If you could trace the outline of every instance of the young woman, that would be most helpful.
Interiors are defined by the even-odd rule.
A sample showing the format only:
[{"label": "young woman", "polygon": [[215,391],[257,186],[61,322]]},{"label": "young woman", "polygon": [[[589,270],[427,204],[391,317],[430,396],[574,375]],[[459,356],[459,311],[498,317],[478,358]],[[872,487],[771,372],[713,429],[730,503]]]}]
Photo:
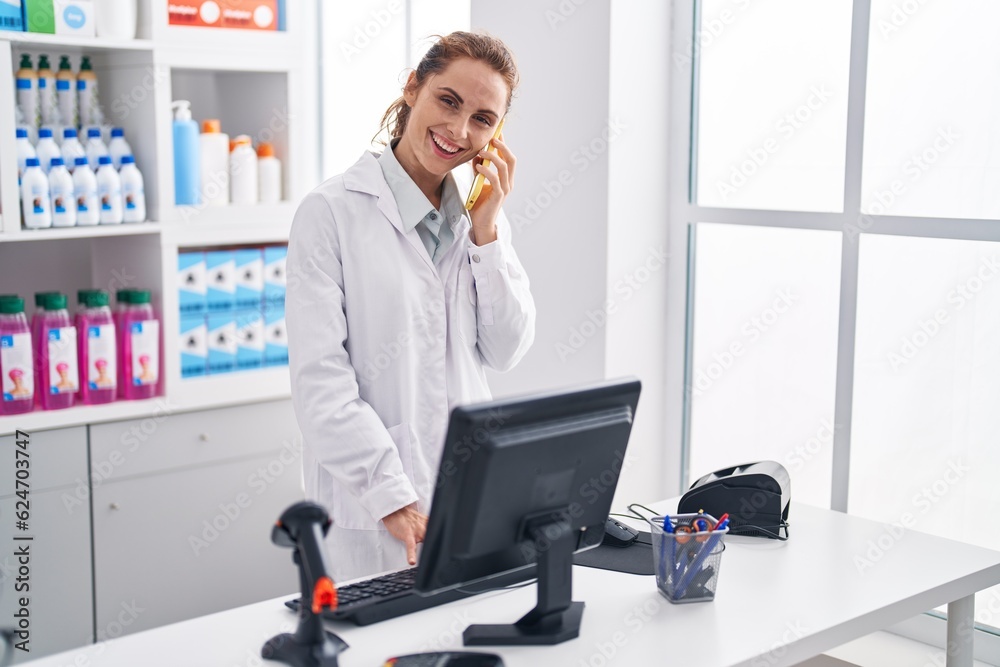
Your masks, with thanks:
[{"label": "young woman", "polygon": [[[510,227],[500,208],[512,188],[516,159],[501,135],[494,143],[496,154],[484,150],[509,108],[518,77],[513,59],[503,42],[486,35],[458,32],[440,38],[409,76],[401,96],[386,113],[382,123],[392,140],[380,155],[366,152],[348,171],[321,184],[303,200],[295,216],[289,241],[286,310],[293,405],[304,440],[303,465],[306,496],[327,507],[334,522],[327,539],[329,562],[336,579],[343,580],[414,565],[424,532],[452,406],[490,399],[484,369],[509,370],[523,357],[534,339],[535,309],[527,278],[511,243]],[[487,183],[471,212],[463,207],[475,173],[483,174]]]}]

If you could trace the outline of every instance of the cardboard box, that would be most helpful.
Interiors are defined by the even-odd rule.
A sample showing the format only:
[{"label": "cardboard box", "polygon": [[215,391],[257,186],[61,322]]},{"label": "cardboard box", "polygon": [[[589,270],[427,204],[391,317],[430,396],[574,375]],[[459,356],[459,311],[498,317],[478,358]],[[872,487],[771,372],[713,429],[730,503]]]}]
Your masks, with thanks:
[{"label": "cardboard box", "polygon": [[207,360],[208,356],[207,343],[207,327],[204,315],[181,315],[180,320],[180,332],[179,341],[181,372],[181,378],[204,376],[207,372]]},{"label": "cardboard box", "polygon": [[178,293],[179,311],[182,315],[189,314],[201,314],[206,312],[206,267],[204,253],[200,251],[187,251],[178,253],[178,270],[176,280]]},{"label": "cardboard box", "polygon": [[233,313],[219,313],[207,315],[208,342],[207,346],[208,354],[207,366],[209,375],[233,372],[235,365],[237,347],[235,321]]},{"label": "cardboard box", "polygon": [[265,344],[264,337],[264,324],[261,309],[237,312],[235,326],[237,347],[236,358],[236,370],[259,369],[263,364]]},{"label": "cardboard box", "polygon": [[229,311],[233,309],[236,289],[235,270],[235,253],[229,249],[220,251],[209,251],[205,253],[207,286],[206,295],[206,304],[208,313]]},{"label": "cardboard box", "polygon": [[264,316],[264,338],[265,342],[264,357],[264,366],[280,366],[288,364],[288,344],[284,305],[270,302],[265,305]]},{"label": "cardboard box", "polygon": [[23,9],[21,0],[0,0],[0,30],[17,31],[24,31],[23,14]]},{"label": "cardboard box", "polygon": [[284,305],[286,289],[286,270],[287,246],[268,246],[263,249],[264,269],[264,297],[266,301]]},{"label": "cardboard box", "polygon": [[236,249],[235,254],[235,269],[236,279],[235,310],[260,310],[264,287],[263,266],[263,256],[261,248],[251,248],[247,249]]},{"label": "cardboard box", "polygon": [[169,0],[168,5],[168,21],[170,25],[276,31],[281,18],[278,14],[283,8],[278,0]]},{"label": "cardboard box", "polygon": [[90,37],[95,37],[94,7],[92,0],[24,0],[24,29],[29,32]]}]

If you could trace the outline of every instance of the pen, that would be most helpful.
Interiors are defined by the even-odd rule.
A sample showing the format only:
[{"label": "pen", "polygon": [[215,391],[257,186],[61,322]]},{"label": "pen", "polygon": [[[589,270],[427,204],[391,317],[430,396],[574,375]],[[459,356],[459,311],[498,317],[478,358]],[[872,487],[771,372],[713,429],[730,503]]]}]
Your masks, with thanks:
[{"label": "pen", "polygon": [[671,541],[671,569],[673,569],[674,539],[665,537],[668,535],[672,535],[674,531],[672,523],[668,515],[664,515],[663,520],[663,529],[665,534],[663,538],[664,542],[661,543],[660,556],[660,564],[665,584],[669,584],[669,573],[666,566],[666,553],[667,551],[666,540]]},{"label": "pen", "polygon": [[723,520],[718,523],[708,541],[702,546],[695,559],[687,569],[682,578],[675,589],[675,599],[682,599],[691,581],[699,571],[701,566],[714,549],[719,540],[728,527],[729,521],[728,516],[724,516]]}]

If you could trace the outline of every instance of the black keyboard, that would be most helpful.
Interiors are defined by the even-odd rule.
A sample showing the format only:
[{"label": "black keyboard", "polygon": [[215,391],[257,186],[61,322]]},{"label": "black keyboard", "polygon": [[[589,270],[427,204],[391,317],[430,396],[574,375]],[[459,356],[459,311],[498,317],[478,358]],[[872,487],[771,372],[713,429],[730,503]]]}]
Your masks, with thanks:
[{"label": "black keyboard", "polygon": [[[523,582],[536,577],[536,567],[532,566],[520,570],[510,571],[487,580],[458,589],[453,589],[428,595],[420,595],[413,589],[417,567],[391,573],[337,588],[338,608],[322,612],[325,620],[348,621],[360,626],[368,625],[500,588]],[[301,599],[297,598],[284,603],[290,608],[298,612]]]}]

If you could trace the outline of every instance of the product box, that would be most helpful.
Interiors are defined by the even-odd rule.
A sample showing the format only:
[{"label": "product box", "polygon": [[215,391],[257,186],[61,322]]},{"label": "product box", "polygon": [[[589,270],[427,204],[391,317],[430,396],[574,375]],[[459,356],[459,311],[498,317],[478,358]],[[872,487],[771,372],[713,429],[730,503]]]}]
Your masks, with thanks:
[{"label": "product box", "polygon": [[237,349],[236,356],[236,370],[256,369],[263,365],[265,343],[264,338],[264,324],[262,312],[258,309],[237,312],[235,325]]},{"label": "product box", "polygon": [[275,31],[283,20],[279,15],[283,7],[279,0],[171,0],[168,4],[168,21],[170,25],[226,28]]},{"label": "product box", "polygon": [[94,5],[92,0],[23,0],[24,14],[24,29],[29,32],[90,37],[95,37]]},{"label": "product box", "polygon": [[264,366],[280,366],[288,364],[288,343],[285,319],[284,305],[272,302],[266,304],[264,310],[264,338],[265,342],[264,355]]},{"label": "product box", "polygon": [[206,293],[207,289],[205,256],[203,252],[197,251],[187,251],[178,253],[178,268],[176,281],[178,292],[179,311],[182,315],[187,314],[201,314],[206,312]]},{"label": "product box", "polygon": [[235,250],[235,264],[236,288],[234,306],[236,310],[260,310],[264,287],[263,266],[263,256],[261,248],[251,248]]},{"label": "product box", "polygon": [[235,253],[230,250],[222,250],[218,251],[209,251],[205,253],[207,287],[206,292],[206,304],[208,312],[218,312],[229,311],[233,309],[236,289],[235,270]]},{"label": "product box", "polygon": [[182,314],[180,318],[180,332],[179,341],[181,374],[182,378],[196,377],[205,375],[207,371],[208,352],[207,345],[207,328],[205,316],[200,314]]},{"label": "product box", "polygon": [[211,375],[231,372],[234,371],[237,347],[235,321],[233,313],[210,313],[207,317],[207,326],[208,340],[207,345],[208,365],[208,374]]},{"label": "product box", "polygon": [[286,288],[286,268],[287,246],[268,246],[263,248],[264,272],[264,297],[266,301],[284,304]]},{"label": "product box", "polygon": [[22,0],[0,0],[0,30],[15,31],[23,31],[24,29]]}]

